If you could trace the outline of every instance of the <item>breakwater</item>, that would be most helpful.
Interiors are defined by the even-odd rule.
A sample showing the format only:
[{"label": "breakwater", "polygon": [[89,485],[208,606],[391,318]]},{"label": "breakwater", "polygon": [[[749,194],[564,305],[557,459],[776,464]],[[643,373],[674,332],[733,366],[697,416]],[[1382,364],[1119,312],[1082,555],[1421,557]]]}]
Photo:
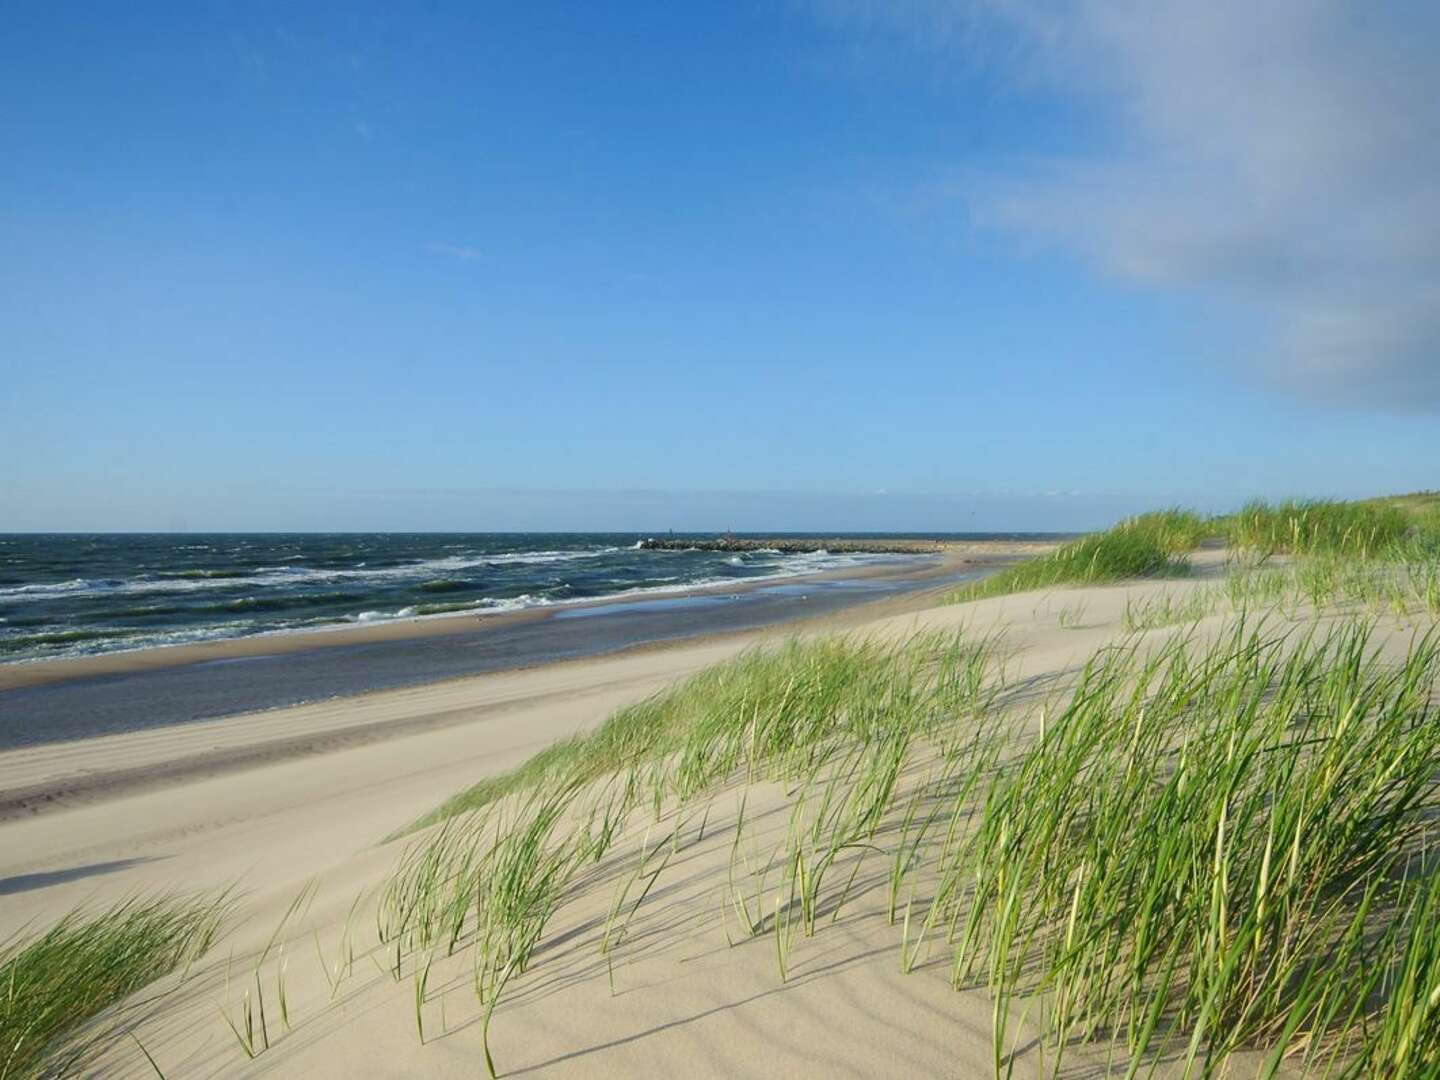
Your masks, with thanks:
[{"label": "breakwater", "polygon": [[772,552],[783,554],[801,554],[818,552],[868,554],[937,554],[944,551],[944,545],[937,541],[920,539],[808,538],[745,538],[726,536],[712,539],[674,538],[648,538],[641,540],[637,546],[641,550],[671,551]]}]

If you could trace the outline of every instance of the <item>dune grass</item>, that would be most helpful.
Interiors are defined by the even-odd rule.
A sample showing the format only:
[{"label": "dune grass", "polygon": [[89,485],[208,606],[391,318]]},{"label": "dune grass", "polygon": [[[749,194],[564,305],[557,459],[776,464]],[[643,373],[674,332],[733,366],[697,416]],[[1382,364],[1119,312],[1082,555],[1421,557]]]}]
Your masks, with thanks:
[{"label": "dune grass", "polygon": [[[1345,604],[1393,613],[1440,612],[1440,560],[1426,555],[1429,504],[1258,504],[1213,520],[1177,510],[1139,516],[956,592],[952,602],[1044,587],[1185,574],[1188,553],[1208,537],[1221,537],[1247,558],[1221,585],[1126,606],[1123,641],[1098,651],[1063,699],[1050,698],[1036,715],[1008,698],[999,640],[930,634],[895,646],[834,638],[751,652],[612,716],[597,731],[560,742],[516,769],[463,791],[406,831],[438,824],[409,847],[382,894],[378,925],[397,979],[408,963],[416,981],[416,1020],[423,1039],[426,980],[436,953],[472,952],[486,1066],[495,1075],[489,1023],[509,984],[525,973],[548,926],[591,866],[603,861],[639,811],[672,825],[661,839],[646,838],[617,886],[597,944],[614,988],[613,957],[684,836],[703,838],[710,804],[694,832],[691,807],[738,783],[739,797],[720,917],[727,939],[769,937],[780,982],[792,977],[798,945],[845,909],[862,866],[884,866],[887,921],[897,928],[901,971],[932,968],[939,952],[956,988],[983,985],[994,1000],[994,1074],[1012,1069],[1022,1013],[1050,1071],[1060,1075],[1069,1048],[1099,1046],[1115,1069],[1132,1077],[1166,1057],[1186,1076],[1215,1076],[1236,1051],[1251,1051],[1266,1077],[1286,1062],[1344,1077],[1425,1075],[1440,1069],[1440,954],[1431,931],[1440,906],[1440,863],[1428,833],[1440,812],[1440,731],[1432,705],[1440,664],[1435,633],[1420,634],[1397,663],[1382,661],[1376,624],[1356,615],[1286,630],[1252,612]],[[777,850],[745,855],[746,801],[752,784],[779,781],[790,804],[788,832]],[[1203,639],[1194,630],[1145,636],[1220,612],[1229,601],[1230,629]]]},{"label": "dune grass", "polygon": [[1122,522],[1108,530],[1086,536],[1066,544],[1048,554],[1018,563],[949,594],[945,601],[955,603],[1053,586],[1104,583],[1131,578],[1184,575],[1189,569],[1187,556],[1205,537],[1209,528],[1205,519],[1188,511],[1174,509],[1141,515]]},{"label": "dune grass", "polygon": [[[852,785],[835,787],[836,811],[828,817],[834,854],[878,826],[913,737],[988,712],[995,694],[998,641],[932,633],[897,646],[840,639],[789,643],[777,650],[757,650],[701,673],[669,692],[616,713],[593,733],[565,741],[517,771],[451,798],[430,817],[444,823],[408,848],[382,894],[377,924],[397,979],[408,956],[416,973],[429,971],[428,954],[472,949],[487,1067],[496,1075],[488,1039],[490,1017],[509,983],[526,971],[536,945],[579,871],[603,857],[637,810],[650,808],[658,821],[666,802],[690,803],[737,776],[806,784],[840,761]],[[788,904],[768,923],[758,909],[745,917],[752,933],[775,927],[779,964],[784,965]],[[790,888],[813,898],[826,870],[811,860],[808,874],[791,858]],[[607,924],[603,952],[625,931]],[[679,842],[678,826],[657,847]]]},{"label": "dune grass", "polygon": [[[1292,620],[1311,617],[1317,611],[1343,610],[1350,613],[1394,616],[1403,621],[1440,618],[1440,556],[1411,552],[1387,560],[1316,556],[1276,564],[1241,560],[1230,565],[1223,582],[1199,585],[1183,590],[1127,598],[1120,625],[1127,634],[1193,622],[1221,613],[1270,612]],[[1062,610],[1058,624],[1066,627],[1066,611]]]},{"label": "dune grass", "polygon": [[1217,521],[1230,547],[1267,554],[1342,556],[1364,559],[1386,557],[1403,544],[1416,528],[1417,518],[1400,507],[1386,503],[1366,502],[1313,501],[1278,503],[1254,502]]},{"label": "dune grass", "polygon": [[[582,784],[678,753],[675,783],[685,795],[702,789],[743,761],[780,760],[793,745],[805,746],[819,736],[804,723],[859,723],[892,701],[901,684],[911,693],[923,668],[952,694],[981,694],[981,672],[995,660],[996,638],[970,640],[943,634],[913,639],[904,649],[837,638],[805,643],[793,640],[776,650],[753,650],[732,661],[712,667],[668,691],[616,712],[594,731],[558,742],[513,770],[485,780],[459,793],[396,835],[402,835],[451,817],[481,809],[506,797],[550,784]],[[751,728],[738,733],[733,719],[740,714],[751,718]],[[751,741],[743,745],[737,741],[742,733]]]},{"label": "dune grass", "polygon": [[1433,555],[1440,555],[1440,491],[1424,491],[1403,495],[1382,497],[1363,501],[1362,505],[1395,509],[1407,515],[1411,523],[1410,539],[1415,546]]},{"label": "dune grass", "polygon": [[1050,553],[1018,563],[947,595],[946,602],[956,603],[1036,589],[1182,575],[1188,572],[1187,555],[1206,539],[1220,539],[1235,553],[1263,560],[1276,555],[1333,560],[1402,562],[1413,564],[1440,560],[1440,495],[1422,494],[1361,501],[1310,500],[1273,503],[1254,501],[1233,513],[1208,518],[1179,508],[1144,514],[1071,542]]},{"label": "dune grass", "polygon": [[[1440,904],[1440,864],[1431,834],[1440,806],[1440,723],[1433,709],[1440,659],[1435,632],[1420,635],[1390,663],[1374,624],[1358,617],[1286,630],[1243,616],[1217,637],[1132,637],[1097,652],[1063,700],[1048,699],[1038,716],[1007,701],[997,642],[931,634],[896,647],[825,640],[747,655],[627,711],[531,767],[446,805],[465,810],[411,846],[385,892],[381,922],[397,978],[409,955],[419,989],[433,951],[473,950],[489,1067],[489,1020],[508,983],[524,973],[547,926],[586,868],[604,858],[636,812],[678,807],[667,835],[646,843],[618,888],[597,947],[608,964],[673,851],[695,833],[689,809],[727,783],[741,786],[720,919],[743,939],[769,937],[780,982],[792,977],[798,945],[840,915],[862,866],[882,867],[902,972],[944,967],[956,987],[985,986],[995,1003],[995,1075],[1008,1073],[1019,1037],[1018,1015],[1042,1035],[1046,1067],[1058,1075],[1076,1046],[1099,1047],[1116,1072],[1134,1076],[1164,1055],[1187,1076],[1214,1076],[1239,1049],[1257,1054],[1266,1077],[1287,1060],[1304,1071],[1356,1077],[1430,1075],[1440,1067],[1440,956],[1432,929]],[[791,806],[787,836],[769,857],[744,855],[746,792],[760,781],[781,781]]]},{"label": "dune grass", "polygon": [[1314,610],[1345,609],[1407,618],[1413,615],[1440,617],[1440,556],[1409,552],[1387,560],[1316,556],[1279,564],[1237,564],[1227,575],[1224,585],[1197,593],[1191,602],[1198,605],[1203,597],[1222,593],[1236,609],[1275,609],[1295,618],[1304,603]]},{"label": "dune grass", "polygon": [[[1440,727],[1431,705],[1440,665],[1434,634],[1420,637],[1397,666],[1379,661],[1370,625],[1357,621],[1290,640],[1242,622],[1220,640],[1199,645],[1179,636],[1155,653],[1126,647],[1105,650],[1088,665],[1066,710],[989,781],[977,829],[955,847],[926,919],[953,943],[955,983],[983,982],[998,1002],[1039,997],[1057,1061],[1072,1042],[1102,1040],[1132,1069],[1159,1052],[1181,1052],[1189,1075],[1210,1075],[1236,1048],[1274,1048],[1272,1063],[1296,1051],[1315,1069],[1389,1054],[1398,1077],[1411,1067],[1440,1067],[1440,986],[1430,946],[1393,930],[1404,911],[1412,928],[1433,901],[1435,868],[1426,827],[1439,806]],[[1396,1007],[1415,1017],[1408,1044],[1379,1051],[1365,1041],[1368,1027]]]},{"label": "dune grass", "polygon": [[227,909],[227,900],[165,897],[129,900],[95,914],[71,912],[39,936],[14,938],[0,947],[0,1079],[70,1076],[94,1053],[124,1028],[123,1016],[97,1021],[103,1012],[155,980],[193,961],[209,949]]}]

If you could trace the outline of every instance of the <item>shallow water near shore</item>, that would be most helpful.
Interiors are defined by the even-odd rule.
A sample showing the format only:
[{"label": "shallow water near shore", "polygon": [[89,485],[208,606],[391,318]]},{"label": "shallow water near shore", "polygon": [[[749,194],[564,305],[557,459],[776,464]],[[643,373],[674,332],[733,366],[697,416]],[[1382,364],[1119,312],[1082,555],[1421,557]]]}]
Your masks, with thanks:
[{"label": "shallow water near shore", "polygon": [[254,655],[216,658],[172,666],[84,676],[55,683],[0,692],[0,750],[201,720],[378,690],[422,685],[447,679],[606,654],[638,645],[761,628],[828,615],[867,602],[946,586],[976,575],[971,569],[942,569],[932,557],[910,560],[874,577],[828,576],[746,586],[740,591],[636,598],[478,619],[450,619],[445,633],[285,649]]},{"label": "shallow water near shore", "polygon": [[[907,555],[856,550],[858,537],[781,534],[745,543],[795,543],[807,550],[784,553],[771,546],[735,551],[693,549],[641,550],[641,534],[587,533],[371,534],[0,534],[0,662],[54,659],[259,635],[470,614],[478,615],[573,604],[609,597],[668,596],[695,590],[884,564]],[[998,539],[992,536],[935,534],[933,540]],[[666,543],[705,542],[698,536],[668,536]]]},{"label": "shallow water near shore", "polygon": [[38,535],[0,536],[0,661],[87,655],[172,644],[464,613],[492,613],[578,602],[611,595],[663,594],[882,562],[888,556],[824,550],[794,554],[765,549],[735,553],[693,550],[639,551],[637,534],[374,534]]}]

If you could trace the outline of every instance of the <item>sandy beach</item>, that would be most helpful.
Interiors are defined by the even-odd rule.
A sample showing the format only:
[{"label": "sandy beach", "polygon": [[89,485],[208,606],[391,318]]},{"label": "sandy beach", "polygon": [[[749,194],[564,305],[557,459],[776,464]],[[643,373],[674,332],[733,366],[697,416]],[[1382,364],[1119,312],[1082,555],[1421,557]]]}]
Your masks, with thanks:
[{"label": "sandy beach", "polygon": [[[339,988],[328,986],[324,957],[340,947],[353,903],[366,910],[407,843],[383,840],[460,789],[519,763],[557,739],[591,728],[613,712],[768,638],[751,633],[248,716],[0,754],[0,935],[47,922],[71,908],[144,892],[235,888],[240,899],[235,924],[219,947],[182,984],[149,1007],[137,1035],[167,1076],[476,1075],[480,1069],[474,1001],[463,959],[437,964],[418,1037],[413,987],[386,974],[364,914],[362,957]],[[497,1012],[492,1040],[503,1074],[533,1076],[736,1075],[979,1076],[991,1068],[991,1001],[980,991],[953,992],[941,969],[899,973],[880,891],[871,888],[830,932],[798,946],[788,981],[777,981],[771,949],[762,940],[731,946],[715,904],[729,854],[726,826],[736,816],[734,794],[721,791],[709,802],[710,836],[683,846],[619,960],[608,972],[591,941],[613,900],[618,865],[598,865],[559,914],[535,969]],[[901,611],[821,628],[889,641],[926,631],[1006,627],[1017,679],[1056,680],[1117,631],[1128,602],[1203,588],[1204,575],[1193,581],[1087,588]],[[261,950],[298,893],[310,889],[303,911],[283,931],[289,1024],[270,1018],[272,1047],[250,1061],[221,1015],[236,1010],[242,990],[227,985],[227,967]],[[748,810],[760,843],[785,829],[782,791],[757,784]],[[153,1076],[146,1059],[130,1044],[113,1048],[103,1067],[107,1075]],[[633,852],[657,826],[640,823],[615,849]],[[1021,1055],[1016,1075],[1039,1075],[1037,1056]],[[1083,625],[1064,628],[1059,612],[1084,608]],[[157,779],[136,787],[137,773]]]},{"label": "sandy beach", "polygon": [[[958,570],[988,570],[1047,547],[1043,543],[954,545],[944,558],[919,566],[881,566],[843,571],[845,579],[900,576],[925,588],[887,599],[873,600],[820,617],[789,620],[777,631],[703,632],[682,640],[629,646],[612,660],[557,661],[534,671],[511,670],[480,677],[439,680],[418,687],[374,692],[296,706],[84,739],[56,741],[0,752],[0,821],[192,780],[404,737],[493,716],[498,721],[517,707],[558,702],[578,688],[613,679],[637,697],[778,634],[843,632],[880,618],[926,609],[948,586],[929,583],[950,580]],[[0,687],[19,689],[78,679],[127,675],[169,668],[370,643],[473,633],[479,621],[487,631],[553,618],[553,610],[512,612],[482,620],[452,617],[163,648],[64,660],[0,666]],[[567,712],[559,726],[542,725],[537,738],[522,744],[534,750],[578,728]],[[615,605],[613,600],[573,606],[572,611]],[[837,579],[838,574],[814,575],[807,582]],[[124,693],[102,682],[101,693]]]}]

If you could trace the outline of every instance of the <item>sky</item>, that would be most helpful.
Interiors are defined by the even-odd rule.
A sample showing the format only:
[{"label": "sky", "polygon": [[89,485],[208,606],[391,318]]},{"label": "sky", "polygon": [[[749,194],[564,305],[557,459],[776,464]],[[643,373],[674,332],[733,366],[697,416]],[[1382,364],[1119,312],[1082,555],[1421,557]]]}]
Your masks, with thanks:
[{"label": "sky", "polygon": [[1251,497],[1343,497],[1440,487],[1440,66],[1440,5],[1299,0],[1053,0],[788,0],[712,3],[11,3],[0,23],[0,530],[1080,530],[1159,504],[1223,510]]}]

